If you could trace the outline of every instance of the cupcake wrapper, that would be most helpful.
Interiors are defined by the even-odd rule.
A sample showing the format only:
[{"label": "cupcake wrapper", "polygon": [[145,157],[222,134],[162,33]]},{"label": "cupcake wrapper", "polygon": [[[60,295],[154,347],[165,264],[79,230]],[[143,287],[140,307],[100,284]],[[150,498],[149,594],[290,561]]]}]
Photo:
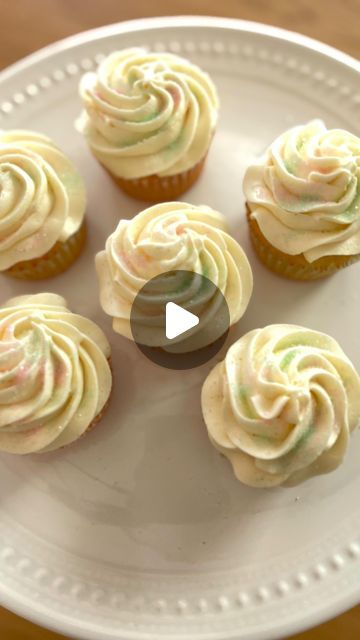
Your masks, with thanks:
[{"label": "cupcake wrapper", "polygon": [[299,280],[314,280],[329,276],[341,269],[352,264],[360,259],[360,255],[340,256],[325,256],[311,263],[308,262],[302,254],[293,256],[285,254],[271,245],[263,235],[256,220],[251,217],[249,208],[247,206],[247,219],[249,226],[252,243],[259,258],[266,267],[277,274],[290,279]]},{"label": "cupcake wrapper", "polygon": [[57,242],[48,253],[40,258],[35,259],[18,263],[4,272],[7,276],[22,280],[28,280],[32,281],[46,279],[60,274],[69,268],[74,261],[78,258],[84,246],[86,238],[86,226],[84,222],[78,231],[65,242]]},{"label": "cupcake wrapper", "polygon": [[123,179],[109,172],[112,178],[123,191],[132,197],[139,200],[147,202],[162,202],[175,200],[195,183],[202,171],[206,158],[205,156],[200,162],[190,169],[184,172],[172,176],[162,177],[156,175],[152,175],[148,177],[129,180]]}]

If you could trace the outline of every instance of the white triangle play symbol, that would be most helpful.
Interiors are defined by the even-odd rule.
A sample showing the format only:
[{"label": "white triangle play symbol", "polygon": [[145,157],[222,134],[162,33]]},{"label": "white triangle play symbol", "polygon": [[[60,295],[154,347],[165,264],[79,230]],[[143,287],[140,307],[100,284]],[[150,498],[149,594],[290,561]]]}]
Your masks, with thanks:
[{"label": "white triangle play symbol", "polygon": [[170,340],[175,338],[185,332],[199,324],[199,318],[195,315],[172,302],[166,303],[166,338]]}]

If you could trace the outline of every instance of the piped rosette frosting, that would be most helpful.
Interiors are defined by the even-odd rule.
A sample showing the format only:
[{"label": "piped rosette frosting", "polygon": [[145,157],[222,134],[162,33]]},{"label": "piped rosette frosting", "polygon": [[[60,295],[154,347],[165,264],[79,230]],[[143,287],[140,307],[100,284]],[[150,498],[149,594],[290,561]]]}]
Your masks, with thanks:
[{"label": "piped rosette frosting", "polygon": [[10,300],[0,308],[0,451],[19,454],[40,453],[60,448],[78,439],[100,415],[109,397],[112,384],[112,377],[109,363],[110,347],[105,335],[92,321],[70,312],[63,297],[50,293],[27,295]]},{"label": "piped rosette frosting", "polygon": [[[244,314],[252,292],[252,272],[246,256],[239,244],[226,232],[225,220],[222,215],[206,206],[195,206],[180,202],[171,202],[153,206],[140,213],[131,220],[121,220],[116,230],[107,240],[105,249],[96,256],[96,265],[100,286],[100,301],[105,312],[113,318],[113,327],[116,332],[133,340],[130,322],[132,306],[137,295],[152,278],[171,272],[180,275],[180,283],[176,277],[173,284],[165,279],[162,294],[159,298],[159,322],[154,316],[156,311],[147,312],[144,304],[139,322],[143,325],[143,344],[150,346],[164,346],[164,334],[160,319],[163,315],[164,303],[171,300],[186,308],[191,303],[191,311],[203,320],[202,326],[214,316],[220,298],[214,294],[218,289],[227,302],[230,324],[236,323]],[[199,274],[215,285],[212,289],[213,295],[209,298],[204,291],[202,279],[194,277],[184,281],[181,276],[184,272],[192,274]]]},{"label": "piped rosette frosting", "polygon": [[92,72],[85,74],[80,83],[80,93],[85,108],[77,124],[78,128],[85,136],[94,155],[113,175],[126,179],[135,179],[152,175],[169,176],[179,174],[192,168],[205,157],[212,138],[217,121],[218,101],[216,90],[209,76],[197,66],[178,56],[167,53],[149,53],[139,47],[111,53],[100,65],[96,73]]},{"label": "piped rosette frosting", "polygon": [[274,325],[249,332],[231,346],[224,361],[216,366],[205,381],[202,392],[203,414],[212,443],[231,461],[236,477],[245,484],[257,487],[270,487],[282,484],[295,485],[311,476],[332,471],[340,465],[347,449],[350,433],[360,425],[360,378],[353,365],[334,339],[322,333],[293,325]]},{"label": "piped rosette frosting", "polygon": [[79,230],[83,221],[86,202],[84,184],[76,169],[70,161],[56,146],[50,139],[43,135],[29,131],[14,130],[0,132],[0,271],[7,270],[17,263],[40,258],[50,251],[58,241],[65,242]]},{"label": "piped rosette frosting", "polygon": [[247,169],[244,180],[244,191],[248,205],[263,235],[275,248],[289,255],[303,255],[310,264],[323,256],[350,256],[360,254],[360,138],[342,129],[328,130],[322,121],[314,120],[303,126],[296,126],[278,137],[261,159]]}]

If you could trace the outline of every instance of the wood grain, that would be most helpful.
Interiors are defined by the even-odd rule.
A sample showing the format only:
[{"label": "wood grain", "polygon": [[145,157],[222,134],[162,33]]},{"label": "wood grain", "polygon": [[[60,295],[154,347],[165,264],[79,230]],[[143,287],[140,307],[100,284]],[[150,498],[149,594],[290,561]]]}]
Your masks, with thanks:
[{"label": "wood grain", "polygon": [[[117,0],[12,0],[0,0],[1,31],[0,42],[0,69],[24,56],[54,41],[80,31],[123,20],[158,15],[179,15],[194,14],[233,17],[261,22],[300,32],[328,43],[360,59],[360,41],[359,32],[360,0],[354,0],[254,0],[168,0],[139,0],[132,2]],[[293,636],[292,640],[336,640],[345,639],[354,640],[360,637],[360,605],[332,621],[299,635]],[[59,640],[64,637],[38,627],[18,617],[4,609],[0,609],[0,637],[9,640]]]},{"label": "wood grain", "polygon": [[174,15],[197,14],[234,17],[262,22],[301,32],[312,37],[320,39],[359,58],[360,50],[359,26],[360,0],[274,0],[195,0],[139,0],[132,2],[117,0],[103,0],[99,1],[71,0],[0,0],[1,31],[0,46],[0,67],[3,67],[49,43],[80,31],[123,20],[156,15]]}]

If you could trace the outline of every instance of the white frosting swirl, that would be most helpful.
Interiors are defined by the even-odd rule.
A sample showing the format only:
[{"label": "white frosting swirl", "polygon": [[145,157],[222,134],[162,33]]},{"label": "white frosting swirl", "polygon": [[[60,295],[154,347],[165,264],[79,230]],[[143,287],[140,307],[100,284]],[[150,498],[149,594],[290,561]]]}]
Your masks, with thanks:
[{"label": "white frosting swirl", "polygon": [[[113,329],[122,335],[132,339],[130,323],[131,308],[136,295],[151,278],[170,271],[181,270],[194,272],[205,276],[220,289],[228,305],[231,325],[237,322],[246,310],[252,291],[253,282],[251,268],[244,252],[238,243],[225,231],[226,227],[224,217],[207,206],[195,206],[180,202],[171,202],[153,206],[140,213],[131,220],[121,220],[116,230],[107,240],[105,251],[100,252],[95,259],[100,285],[100,298],[102,307],[107,314],[113,317]],[[163,331],[156,332],[152,326],[147,342],[148,346],[163,346]],[[195,311],[199,315],[205,312],[206,308]]]},{"label": "white frosting swirl", "polygon": [[76,125],[85,136],[92,151],[99,161],[114,175],[126,179],[140,178],[152,175],[167,176],[178,174],[191,168],[205,157],[216,125],[218,105],[217,93],[209,76],[198,67],[178,56],[166,53],[147,53],[144,49],[134,48],[115,52],[106,58],[100,65],[97,72],[85,74],[79,87],[85,110]]},{"label": "white frosting swirl", "polygon": [[306,125],[294,127],[276,139],[263,158],[256,164],[249,167],[244,177],[244,192],[251,211],[266,239],[277,249],[289,255],[303,254],[306,260],[310,263],[322,257],[336,255],[346,256],[360,254],[360,139],[344,130],[337,129],[327,130],[322,120],[314,120]]},{"label": "white frosting swirl", "polygon": [[84,217],[85,205],[85,191],[83,182],[74,166],[48,137],[28,131],[14,130],[0,132],[0,271],[6,270],[18,263],[42,257],[59,241],[64,242],[80,228]]},{"label": "white frosting swirl", "polygon": [[23,296],[10,300],[0,308],[0,450],[11,453],[24,454],[54,450],[72,442],[81,436],[101,412],[109,398],[112,382],[112,377],[108,360],[110,356],[110,347],[104,334],[93,322],[69,311],[63,298],[50,292],[36,295]]},{"label": "white frosting swirl", "polygon": [[334,339],[324,334],[294,325],[273,325],[249,332],[231,346],[224,361],[213,369],[204,384],[202,394],[203,415],[213,444],[230,460],[238,479],[251,486],[268,487],[283,484],[296,484],[311,476],[331,471],[341,463],[347,449],[349,434],[360,425],[360,378],[350,361]]}]

